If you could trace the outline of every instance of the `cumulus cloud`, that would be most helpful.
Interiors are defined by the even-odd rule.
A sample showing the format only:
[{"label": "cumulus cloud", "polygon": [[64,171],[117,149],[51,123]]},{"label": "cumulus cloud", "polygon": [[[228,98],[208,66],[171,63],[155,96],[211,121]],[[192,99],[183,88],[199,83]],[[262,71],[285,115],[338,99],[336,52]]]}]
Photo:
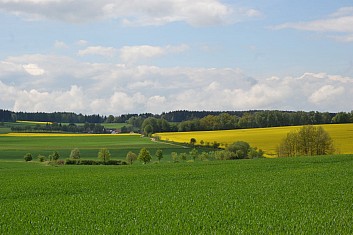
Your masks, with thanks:
[{"label": "cumulus cloud", "polygon": [[[143,65],[132,65],[82,62],[66,57],[39,55],[26,55],[18,57],[10,57],[0,62],[0,102],[3,108],[18,111],[70,111],[87,113],[113,114],[150,112],[159,113],[166,111],[182,109],[197,110],[234,110],[267,109],[335,111],[349,111],[353,109],[353,103],[350,96],[353,92],[353,77],[347,77],[323,73],[306,73],[300,76],[272,77],[265,79],[256,79],[245,74],[242,70],[235,68],[216,68],[162,67]],[[32,72],[38,69],[46,70],[44,74],[39,76],[34,76],[26,71],[22,65],[30,65]]]},{"label": "cumulus cloud", "polygon": [[179,53],[183,52],[188,49],[188,46],[184,44],[177,46],[170,46],[170,45],[163,47],[146,45],[136,46],[126,46],[120,49],[120,57],[123,62],[128,63],[132,63],[136,62],[140,60],[156,57],[172,53]]},{"label": "cumulus cloud", "polygon": [[0,0],[0,10],[14,14],[31,20],[46,19],[50,19],[74,23],[78,23],[109,19],[117,19],[126,25],[163,25],[169,23],[181,21],[194,26],[205,26],[232,23],[246,19],[259,16],[260,12],[255,9],[242,8],[238,8],[225,4],[218,0],[196,0],[192,1],[182,0],[154,0],[136,1],[114,0],[102,0],[98,1],[84,0],[77,0],[73,1],[65,0],[18,0],[14,1]]},{"label": "cumulus cloud", "polygon": [[81,50],[79,50],[78,55],[82,56],[93,55],[97,55],[101,56],[112,57],[115,55],[116,51],[116,49],[112,47],[95,46],[91,46]]},{"label": "cumulus cloud", "polygon": [[329,33],[328,37],[333,38],[339,41],[346,42],[353,42],[353,7],[344,7],[337,10],[337,11],[323,19],[320,19],[312,21],[302,22],[291,22],[278,25],[272,28],[279,30],[284,29],[293,29],[309,31],[320,32],[325,33]]},{"label": "cumulus cloud", "polygon": [[33,76],[39,76],[44,74],[46,72],[36,64],[25,64],[27,65],[23,65],[23,67],[27,73],[28,73]]}]

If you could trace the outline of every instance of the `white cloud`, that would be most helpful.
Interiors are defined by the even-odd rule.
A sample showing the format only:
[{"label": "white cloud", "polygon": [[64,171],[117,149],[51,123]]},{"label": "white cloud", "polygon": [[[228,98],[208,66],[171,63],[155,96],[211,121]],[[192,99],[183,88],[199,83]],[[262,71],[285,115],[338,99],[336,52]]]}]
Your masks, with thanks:
[{"label": "white cloud", "polygon": [[88,22],[109,19],[117,19],[126,25],[163,25],[169,23],[181,21],[194,26],[204,26],[233,23],[239,21],[249,18],[256,17],[260,14],[257,10],[253,9],[238,8],[225,4],[218,0],[196,0],[192,1],[182,0],[150,0],[140,1],[108,0],[95,1],[87,0],[77,0],[73,1],[65,0],[18,0],[14,1],[4,0],[0,0],[0,10],[20,16],[30,20],[49,19],[75,23]]},{"label": "white cloud", "polygon": [[88,41],[81,39],[82,40],[78,40],[76,43],[76,45],[83,46],[87,45],[88,43]]},{"label": "white cloud", "polygon": [[[353,109],[353,103],[350,96],[353,92],[353,77],[347,77],[323,73],[306,73],[300,76],[277,77],[273,76],[266,79],[257,79],[249,77],[240,69],[224,68],[200,68],[179,67],[163,68],[155,66],[139,65],[132,65],[82,62],[65,57],[38,55],[26,55],[18,57],[11,57],[0,62],[0,102],[3,108],[18,111],[70,111],[86,113],[115,114],[152,112],[159,113],[166,111],[181,109],[200,110],[238,110],[261,109],[309,110],[328,111],[349,111]],[[36,64],[31,66],[32,72],[42,69],[46,72],[40,76],[32,76],[22,67],[29,64]]]},{"label": "white cloud", "polygon": [[81,50],[79,50],[78,55],[82,56],[93,55],[97,55],[101,56],[112,57],[115,55],[116,51],[116,49],[112,47],[93,46],[91,46]]},{"label": "white cloud", "polygon": [[61,41],[55,41],[54,43],[54,47],[60,49],[67,49],[68,47],[68,46],[65,42]]},{"label": "white cloud", "polygon": [[318,32],[329,33],[328,37],[333,38],[339,41],[346,42],[353,42],[353,26],[352,28],[353,22],[353,7],[345,7],[339,9],[335,12],[326,18],[312,21],[302,22],[293,22],[281,24],[273,27],[273,29],[281,30],[282,29],[294,29],[301,30]]},{"label": "white cloud", "polygon": [[324,85],[316,91],[309,97],[309,101],[314,103],[317,104],[323,103],[325,102],[334,101],[336,97],[338,97],[342,94],[343,94],[345,90],[343,86],[336,87],[332,85]]},{"label": "white cloud", "polygon": [[148,45],[132,46],[126,46],[120,49],[120,57],[123,62],[128,63],[134,63],[140,60],[161,56],[172,53],[179,53],[183,52],[188,49],[188,46],[184,44],[177,46],[171,46],[169,45],[165,47],[152,46]]},{"label": "white cloud", "polygon": [[33,76],[39,76],[44,74],[45,72],[46,71],[41,68],[36,64],[25,64],[27,65],[23,65],[24,70],[28,73]]}]

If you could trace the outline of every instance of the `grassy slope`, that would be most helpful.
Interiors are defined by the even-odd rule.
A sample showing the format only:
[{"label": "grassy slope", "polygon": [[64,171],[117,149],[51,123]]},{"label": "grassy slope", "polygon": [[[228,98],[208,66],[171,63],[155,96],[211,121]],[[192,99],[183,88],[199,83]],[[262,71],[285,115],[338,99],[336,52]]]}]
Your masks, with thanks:
[{"label": "grassy slope", "polygon": [[189,164],[157,164],[125,166],[76,166],[50,167],[35,163],[0,162],[0,183],[1,187],[0,198],[0,234],[144,234],[353,234],[353,156],[335,156],[333,157],[317,157],[205,162]]},{"label": "grassy slope", "polygon": [[158,148],[162,149],[165,155],[169,155],[171,151],[182,152],[187,152],[191,150],[182,147],[152,142],[149,138],[142,138],[138,135],[86,135],[60,136],[53,134],[55,135],[42,136],[38,135],[26,136],[22,136],[0,135],[0,160],[22,160],[25,153],[30,152],[35,157],[40,154],[47,156],[54,151],[58,151],[62,159],[69,157],[70,151],[74,148],[79,148],[82,158],[89,159],[96,159],[99,148],[107,148],[110,150],[113,159],[124,159],[128,151],[133,151],[137,154],[141,148],[146,147],[153,156]]},{"label": "grassy slope", "polygon": [[[184,143],[184,142],[188,143],[191,138],[195,138],[199,144],[202,139],[205,142],[211,142],[216,141],[223,144],[223,145],[232,143],[239,140],[248,142],[252,145],[264,150],[267,154],[274,155],[278,145],[288,132],[301,128],[297,126],[291,126],[289,127],[261,128],[249,129],[244,129],[221,131],[190,132],[166,133],[158,133],[162,140],[166,140]],[[353,153],[353,149],[352,145],[353,141],[353,124],[330,124],[328,125],[322,125],[326,131],[330,134],[334,141],[336,147],[340,153],[348,154]]]}]

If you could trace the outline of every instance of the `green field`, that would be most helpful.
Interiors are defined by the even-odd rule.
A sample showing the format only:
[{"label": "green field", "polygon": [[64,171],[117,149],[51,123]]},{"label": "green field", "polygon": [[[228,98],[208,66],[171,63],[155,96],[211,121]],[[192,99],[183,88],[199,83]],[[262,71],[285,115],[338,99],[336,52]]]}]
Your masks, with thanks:
[{"label": "green field", "polygon": [[164,154],[169,156],[171,152],[188,152],[191,150],[180,146],[154,142],[147,138],[143,138],[136,134],[130,135],[101,135],[79,134],[66,135],[56,134],[29,134],[26,136],[4,135],[0,135],[0,160],[23,160],[23,155],[29,152],[35,157],[41,154],[42,155],[47,156],[54,151],[58,151],[62,159],[68,158],[72,149],[79,148],[81,154],[81,158],[88,159],[96,159],[99,149],[104,148],[108,148],[112,155],[112,159],[125,159],[127,152],[131,151],[138,153],[142,147],[146,147],[153,156],[157,149],[162,149]]},{"label": "green field", "polygon": [[0,234],[353,234],[353,155],[313,157],[200,162],[175,164],[171,163],[121,166],[63,166],[55,167],[33,162],[12,162],[0,161]]},{"label": "green field", "polygon": [[[22,127],[29,126],[35,129],[36,125],[44,125],[48,124],[48,122],[44,122],[26,121],[19,121],[17,122],[6,122],[0,123],[0,134],[10,133],[11,131],[11,127]],[[126,123],[100,123],[107,129],[119,129],[123,127],[124,126],[129,127],[130,125]],[[85,124],[83,123],[74,123],[78,126],[82,126]],[[68,125],[71,123],[60,123],[63,125]]]}]

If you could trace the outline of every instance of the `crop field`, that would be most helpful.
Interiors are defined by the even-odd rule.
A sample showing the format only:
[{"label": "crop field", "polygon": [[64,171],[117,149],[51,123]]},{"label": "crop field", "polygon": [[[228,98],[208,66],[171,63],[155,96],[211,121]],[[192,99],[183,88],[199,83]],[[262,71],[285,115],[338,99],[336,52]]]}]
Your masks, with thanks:
[{"label": "crop field", "polygon": [[107,147],[112,155],[112,159],[125,159],[127,152],[132,151],[137,154],[141,148],[146,147],[153,156],[157,149],[162,149],[165,156],[168,155],[172,152],[189,152],[190,150],[177,145],[170,145],[162,143],[153,142],[148,138],[143,138],[136,134],[120,134],[116,135],[108,134],[60,134],[26,133],[11,133],[7,134],[0,134],[0,160],[23,160],[23,156],[28,152],[32,154],[34,158],[39,155],[47,156],[56,150],[61,155],[60,159],[65,159],[69,157],[71,150],[75,148],[79,148],[81,154],[81,158],[88,159],[96,159],[99,149]]},{"label": "crop field", "polygon": [[120,166],[63,166],[55,167],[33,162],[12,162],[0,161],[0,234],[353,234],[353,155],[336,156],[246,160],[230,161],[216,161],[173,164],[169,163]]},{"label": "crop field", "polygon": [[[276,148],[288,132],[299,129],[299,126],[290,126],[288,127],[258,128],[252,129],[243,129],[219,131],[182,132],[168,133],[157,133],[161,140],[164,140],[182,143],[189,143],[191,138],[195,138],[198,145],[202,141],[205,143],[212,143],[215,141],[221,144],[221,148],[236,141],[245,141],[251,144],[250,145],[264,150],[267,155],[276,155]],[[326,125],[321,125],[331,136],[338,151],[338,153],[347,154],[353,153],[353,124],[330,124]]]}]

